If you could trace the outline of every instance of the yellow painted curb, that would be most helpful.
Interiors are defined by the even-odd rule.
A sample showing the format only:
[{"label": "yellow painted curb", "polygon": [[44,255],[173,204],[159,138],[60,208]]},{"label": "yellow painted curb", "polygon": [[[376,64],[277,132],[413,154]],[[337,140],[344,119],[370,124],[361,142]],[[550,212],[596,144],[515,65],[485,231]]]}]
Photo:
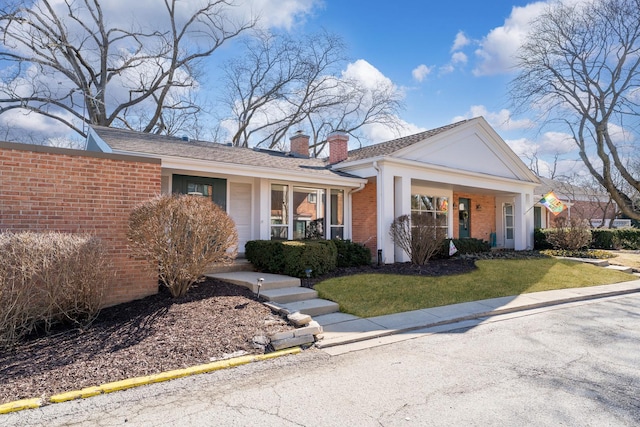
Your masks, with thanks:
[{"label": "yellow painted curb", "polygon": [[57,403],[83,398],[91,397],[102,393],[99,387],[93,386],[78,390],[62,393],[57,394],[52,396],[48,399],[50,402]]},{"label": "yellow painted curb", "polygon": [[[261,361],[287,355],[299,354],[302,351],[300,347],[296,347],[288,349],[282,350],[266,354],[243,356],[231,359],[217,361],[192,367],[168,371],[162,373],[122,380],[85,388],[78,390],[57,394],[50,397],[47,402],[56,403],[89,397],[104,393],[109,393],[154,383],[162,382],[187,376],[210,372],[246,364],[256,361]],[[0,414],[39,407],[43,404],[42,399],[38,398],[21,400],[0,405]]]},{"label": "yellow painted curb", "polygon": [[3,404],[0,405],[0,414],[4,414],[12,412],[19,411],[25,409],[31,409],[40,407],[42,404],[42,399],[38,398],[32,398],[30,399],[24,399],[16,401]]}]

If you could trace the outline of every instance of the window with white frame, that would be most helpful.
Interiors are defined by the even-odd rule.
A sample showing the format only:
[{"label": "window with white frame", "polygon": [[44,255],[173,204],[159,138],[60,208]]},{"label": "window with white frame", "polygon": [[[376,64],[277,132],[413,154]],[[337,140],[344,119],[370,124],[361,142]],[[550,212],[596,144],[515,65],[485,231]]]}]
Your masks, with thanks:
[{"label": "window with white frame", "polygon": [[290,187],[285,184],[271,184],[271,239],[293,239],[336,238],[343,239],[345,235],[344,227],[345,209],[345,193],[343,189],[320,188],[309,186],[296,186]]},{"label": "window with white frame", "polygon": [[419,194],[412,194],[411,199],[411,210],[412,214],[431,215],[435,220],[436,227],[443,228],[447,236],[448,234],[448,220],[449,202],[448,197]]},{"label": "window with white frame", "polygon": [[270,215],[271,219],[271,239],[279,239],[286,240],[288,239],[289,217],[289,191],[287,185],[276,184],[272,184],[271,189],[271,211]]}]

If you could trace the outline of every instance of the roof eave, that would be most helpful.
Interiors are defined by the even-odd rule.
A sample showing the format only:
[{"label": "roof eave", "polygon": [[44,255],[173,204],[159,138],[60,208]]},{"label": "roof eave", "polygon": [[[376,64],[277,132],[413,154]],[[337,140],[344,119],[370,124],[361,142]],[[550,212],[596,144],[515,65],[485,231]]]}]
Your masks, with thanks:
[{"label": "roof eave", "polygon": [[308,173],[295,171],[285,170],[270,167],[248,166],[206,160],[194,159],[176,156],[160,155],[153,155],[123,150],[114,150],[114,152],[122,154],[132,154],[147,157],[153,157],[161,159],[163,169],[168,169],[187,170],[197,172],[213,172],[225,175],[271,179],[276,180],[293,181],[320,184],[334,185],[352,187],[358,187],[363,183],[367,183],[365,178],[320,175],[316,175]]}]

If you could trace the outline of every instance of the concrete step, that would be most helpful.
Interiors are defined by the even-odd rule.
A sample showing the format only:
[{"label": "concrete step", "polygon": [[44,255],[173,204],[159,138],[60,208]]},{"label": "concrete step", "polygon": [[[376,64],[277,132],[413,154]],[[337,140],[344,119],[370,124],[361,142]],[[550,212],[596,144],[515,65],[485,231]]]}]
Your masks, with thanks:
[{"label": "concrete step", "polygon": [[237,258],[230,264],[214,264],[210,266],[206,272],[206,274],[215,274],[232,272],[247,271],[254,271],[255,269],[253,265],[247,259],[241,258]]},{"label": "concrete step", "polygon": [[607,265],[609,266],[605,266],[604,268],[618,271],[630,274],[634,273],[633,272],[633,268],[624,266],[614,265]]},{"label": "concrete step", "polygon": [[609,264],[608,260],[604,259],[579,258],[571,257],[556,257],[559,259],[563,259],[581,262],[591,264],[596,266],[603,267],[609,266]]},{"label": "concrete step", "polygon": [[245,271],[238,272],[220,273],[211,274],[207,274],[204,276],[224,281],[249,288],[256,294],[258,291],[258,283],[259,279],[263,279],[260,289],[261,294],[266,290],[283,288],[300,287],[300,279],[287,276],[266,273]]},{"label": "concrete step", "polygon": [[270,301],[282,304],[318,298],[318,294],[316,290],[300,287],[293,287],[289,288],[284,288],[265,290],[261,291],[260,295],[268,301]]},{"label": "concrete step", "polygon": [[284,304],[278,304],[292,313],[299,312],[313,317],[326,314],[338,312],[340,307],[337,303],[327,300],[316,298],[308,300],[295,302]]}]

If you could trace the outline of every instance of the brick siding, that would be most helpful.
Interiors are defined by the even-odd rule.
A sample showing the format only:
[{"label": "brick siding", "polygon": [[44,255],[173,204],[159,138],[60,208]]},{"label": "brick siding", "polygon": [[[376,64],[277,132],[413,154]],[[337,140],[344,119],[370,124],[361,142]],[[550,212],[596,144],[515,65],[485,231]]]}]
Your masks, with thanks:
[{"label": "brick siding", "polygon": [[470,193],[461,193],[453,192],[453,199],[455,206],[453,214],[453,234],[454,238],[459,238],[459,222],[458,207],[460,198],[468,198],[470,201],[470,237],[484,240],[490,243],[490,234],[496,231],[496,205],[494,196],[483,195]]},{"label": "brick siding", "polygon": [[362,243],[371,250],[373,260],[375,260],[377,256],[377,187],[375,181],[370,180],[361,191],[357,192],[352,195],[352,241]]},{"label": "brick siding", "polygon": [[128,249],[126,234],[129,214],[136,204],[160,193],[161,182],[160,161],[127,156],[113,155],[22,144],[0,143],[0,231],[51,231],[95,234],[103,240],[112,259],[117,275],[117,281],[107,289],[105,306],[133,300],[156,293],[158,284],[156,275],[151,272],[144,261],[133,259]]}]

